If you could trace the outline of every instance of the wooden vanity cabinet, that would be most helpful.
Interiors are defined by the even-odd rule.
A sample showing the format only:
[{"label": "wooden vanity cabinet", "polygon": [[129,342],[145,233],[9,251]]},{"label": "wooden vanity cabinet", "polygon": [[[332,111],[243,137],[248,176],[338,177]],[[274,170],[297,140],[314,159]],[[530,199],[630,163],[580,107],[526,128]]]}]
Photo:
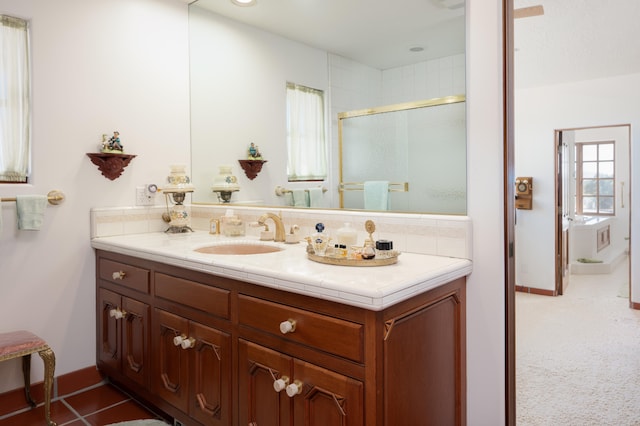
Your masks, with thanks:
[{"label": "wooden vanity cabinet", "polygon": [[146,387],[148,384],[150,305],[144,302],[148,299],[148,271],[127,264],[108,261],[103,260],[98,274],[97,305],[97,364],[106,371],[125,377],[140,387]]},{"label": "wooden vanity cabinet", "polygon": [[[288,425],[359,426],[363,425],[363,407],[364,387],[362,382],[332,371],[241,339],[239,343],[239,388],[240,424],[281,426]],[[293,385],[293,390],[288,389]]]},{"label": "wooden vanity cabinet", "polygon": [[154,393],[183,412],[204,425],[220,426],[231,424],[231,346],[229,334],[170,313],[160,309],[155,309],[154,316],[155,365],[153,369],[154,379],[152,387]]},{"label": "wooden vanity cabinet", "polygon": [[[146,336],[140,336],[146,376],[140,381],[111,365],[111,352],[102,350],[105,333],[99,334],[98,366],[136,394],[186,425],[281,426],[334,426],[466,425],[465,278],[460,278],[380,311],[373,311],[163,264],[97,250],[98,280],[98,329],[102,329],[107,308],[117,303],[125,304],[124,298],[147,306]],[[132,265],[149,272],[149,290],[147,294],[129,288],[115,293],[113,283],[102,270],[110,262]],[[107,326],[107,341],[118,339]],[[150,345],[150,350],[144,351],[144,342]]]}]

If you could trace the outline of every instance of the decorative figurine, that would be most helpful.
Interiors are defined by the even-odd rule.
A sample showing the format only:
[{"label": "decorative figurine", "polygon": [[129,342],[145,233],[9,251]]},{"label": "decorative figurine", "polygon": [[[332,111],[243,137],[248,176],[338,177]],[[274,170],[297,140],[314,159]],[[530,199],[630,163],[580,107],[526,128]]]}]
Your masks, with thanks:
[{"label": "decorative figurine", "polygon": [[261,160],[262,156],[258,148],[258,146],[253,143],[251,143],[248,150],[248,159],[251,160]]},{"label": "decorative figurine", "polygon": [[114,131],[113,136],[107,140],[107,135],[105,134],[102,135],[102,152],[109,153],[123,153],[123,146],[120,140],[119,133],[118,131]]}]

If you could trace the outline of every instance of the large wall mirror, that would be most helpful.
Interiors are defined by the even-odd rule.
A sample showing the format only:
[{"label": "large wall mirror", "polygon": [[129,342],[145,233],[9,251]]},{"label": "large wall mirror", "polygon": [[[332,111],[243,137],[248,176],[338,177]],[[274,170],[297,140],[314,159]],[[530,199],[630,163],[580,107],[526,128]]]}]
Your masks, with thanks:
[{"label": "large wall mirror", "polygon": [[[231,195],[231,204],[281,206],[293,206],[293,194],[312,191],[316,195],[313,207],[363,209],[363,191],[352,187],[349,194],[350,204],[345,204],[343,176],[357,176],[357,184],[372,181],[395,181],[399,171],[413,163],[413,173],[405,179],[409,192],[392,194],[388,208],[392,212],[466,214],[465,31],[464,0],[401,0],[374,2],[367,0],[301,2],[293,0],[258,1],[254,6],[238,6],[231,0],[199,0],[189,5],[191,109],[191,174],[195,189],[193,203],[220,203],[212,187],[221,166],[230,166],[240,188]],[[287,182],[286,83],[294,83],[323,91],[326,105],[327,178],[321,181]],[[394,128],[385,130],[386,139],[368,143],[360,131],[339,135],[339,116],[355,111],[384,109],[412,103],[426,104],[425,116],[413,111],[410,115],[393,118]],[[265,164],[252,180],[242,169],[238,160],[246,160],[250,144],[258,147]],[[377,161],[368,168],[368,150],[383,150],[394,154],[394,162]],[[421,198],[419,191],[435,196],[435,205],[407,200]],[[458,100],[453,104],[433,101],[452,97]],[[411,135],[411,142],[403,142],[398,136]],[[349,163],[341,161],[346,152],[351,153]],[[352,153],[362,151],[362,162]],[[317,187],[323,189],[319,200]],[[366,120],[377,121],[374,115]]]}]

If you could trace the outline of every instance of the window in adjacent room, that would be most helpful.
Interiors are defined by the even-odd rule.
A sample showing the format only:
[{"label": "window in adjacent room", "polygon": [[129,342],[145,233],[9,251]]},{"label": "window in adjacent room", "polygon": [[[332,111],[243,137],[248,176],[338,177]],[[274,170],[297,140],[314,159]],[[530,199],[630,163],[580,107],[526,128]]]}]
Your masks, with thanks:
[{"label": "window in adjacent room", "polygon": [[303,181],[324,180],[327,176],[327,151],[325,134],[324,91],[292,83],[287,83],[286,92],[286,102],[287,150],[288,154],[287,171],[288,181]]},{"label": "window in adjacent room", "polygon": [[4,15],[0,15],[0,163],[0,182],[7,183],[26,183],[29,174],[31,133],[30,128],[30,75],[28,21]]},{"label": "window in adjacent room", "polygon": [[576,213],[583,215],[615,215],[615,146],[613,141],[600,142],[576,143]]}]

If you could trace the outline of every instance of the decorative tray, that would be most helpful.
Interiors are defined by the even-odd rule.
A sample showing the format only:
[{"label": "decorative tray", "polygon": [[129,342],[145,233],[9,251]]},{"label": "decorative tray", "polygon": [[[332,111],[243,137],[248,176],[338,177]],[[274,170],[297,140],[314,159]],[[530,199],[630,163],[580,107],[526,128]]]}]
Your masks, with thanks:
[{"label": "decorative tray", "polygon": [[308,253],[308,258],[313,261],[327,264],[343,266],[368,267],[389,265],[397,263],[400,252],[394,251],[393,256],[386,258],[360,259],[341,258],[316,255],[317,254]]},{"label": "decorative tray", "polygon": [[[390,265],[396,263],[401,252],[394,250],[386,250],[385,257],[375,257],[372,259],[359,259],[340,257],[326,256],[313,253],[318,252],[316,247],[313,246],[312,240],[309,236],[307,239],[309,246],[307,254],[309,259],[316,262],[333,265],[345,266],[366,267]],[[373,233],[375,230],[375,223],[371,220],[365,221],[365,229],[369,236],[369,241],[374,242]],[[321,237],[315,242],[325,248],[328,241]],[[316,225],[317,233],[322,233],[324,226],[321,222]]]}]

